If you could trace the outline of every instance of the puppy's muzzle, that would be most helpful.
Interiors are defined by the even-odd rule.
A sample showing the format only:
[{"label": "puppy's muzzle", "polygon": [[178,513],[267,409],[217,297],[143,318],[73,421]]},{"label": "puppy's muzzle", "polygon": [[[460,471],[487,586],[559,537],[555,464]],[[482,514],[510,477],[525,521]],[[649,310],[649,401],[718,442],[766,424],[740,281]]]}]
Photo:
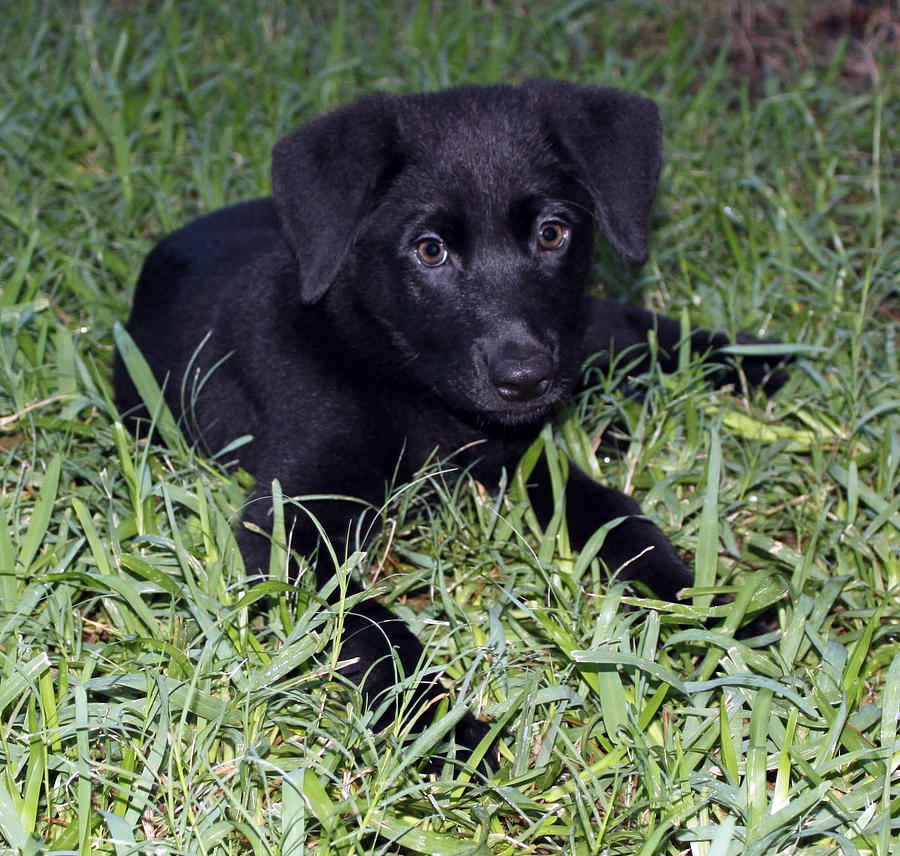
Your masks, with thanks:
[{"label": "puppy's muzzle", "polygon": [[499,395],[504,399],[511,402],[527,402],[541,397],[550,390],[555,376],[555,366],[551,354],[546,351],[532,351],[525,353],[512,348],[499,351],[493,356],[488,365],[489,378]]}]

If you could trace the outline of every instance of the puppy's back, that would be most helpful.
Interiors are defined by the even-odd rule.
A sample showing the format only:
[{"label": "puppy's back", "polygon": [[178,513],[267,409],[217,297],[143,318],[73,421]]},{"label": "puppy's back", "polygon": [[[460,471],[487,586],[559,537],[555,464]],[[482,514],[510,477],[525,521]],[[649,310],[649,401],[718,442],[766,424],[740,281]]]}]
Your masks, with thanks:
[{"label": "puppy's back", "polygon": [[[127,329],[160,382],[168,375],[175,375],[187,364],[220,306],[228,304],[224,293],[237,271],[283,242],[280,223],[271,197],[266,197],[221,209],[192,221],[159,241],[144,262],[137,284]],[[117,352],[114,369],[114,385],[119,411],[132,417],[146,416],[145,409]]]}]

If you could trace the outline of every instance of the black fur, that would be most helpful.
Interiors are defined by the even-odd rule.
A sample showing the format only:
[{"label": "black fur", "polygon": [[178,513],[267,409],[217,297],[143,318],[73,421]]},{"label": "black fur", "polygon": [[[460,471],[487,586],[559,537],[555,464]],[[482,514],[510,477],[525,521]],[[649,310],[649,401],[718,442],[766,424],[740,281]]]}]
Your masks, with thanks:
[{"label": "black fur", "polygon": [[[640,263],[647,256],[647,222],[662,159],[659,115],[652,101],[616,90],[534,80],[520,86],[453,89],[433,94],[368,97],[315,119],[280,141],[273,151],[273,196],[213,212],[166,237],[149,255],[140,277],[128,329],[153,369],[185,431],[211,455],[241,435],[254,436],[238,453],[240,464],[257,479],[243,519],[265,529],[269,526],[271,480],[278,477],[286,495],[339,494],[381,505],[390,479],[408,480],[431,456],[465,450],[454,459],[488,484],[516,463],[556,406],[576,390],[585,360],[596,353],[600,363],[627,348],[647,349],[647,332],[656,330],[663,368],[674,368],[681,325],[645,310],[587,296],[595,227],[624,258]],[[636,501],[572,468],[567,489],[568,527],[577,546],[608,520],[628,516],[609,536],[600,554],[607,565],[672,600],[693,578],[661,530],[643,517]],[[397,666],[409,674],[423,654],[419,642],[389,611],[370,600],[347,616],[341,658],[359,658],[348,673],[372,699],[395,683]],[[360,506],[334,499],[307,504],[340,550]],[[248,573],[268,569],[269,541],[242,526],[238,538]],[[309,555],[317,547],[317,531],[305,514],[286,508],[292,550]],[[120,409],[139,415],[142,403],[119,359],[114,380]],[[549,518],[553,506],[545,468],[537,468],[531,496],[539,516]],[[762,359],[747,359],[742,366],[750,381],[776,387],[781,380]],[[455,732],[465,747],[475,747],[487,727],[468,715]],[[711,353],[728,342],[722,335],[695,330],[690,343],[696,352]],[[423,684],[416,700],[434,701],[440,687]],[[317,563],[320,584],[334,572],[327,560]],[[723,356],[722,383],[738,377]]]}]

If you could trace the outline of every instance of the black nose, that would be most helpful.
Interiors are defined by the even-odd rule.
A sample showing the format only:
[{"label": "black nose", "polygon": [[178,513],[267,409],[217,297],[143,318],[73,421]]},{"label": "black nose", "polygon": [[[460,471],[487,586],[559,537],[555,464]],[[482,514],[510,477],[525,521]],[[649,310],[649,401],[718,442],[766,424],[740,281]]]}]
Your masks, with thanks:
[{"label": "black nose", "polygon": [[551,388],[554,372],[554,366],[550,353],[540,352],[523,356],[516,354],[497,354],[489,363],[489,376],[499,395],[506,400],[520,402],[532,400],[543,395]]}]

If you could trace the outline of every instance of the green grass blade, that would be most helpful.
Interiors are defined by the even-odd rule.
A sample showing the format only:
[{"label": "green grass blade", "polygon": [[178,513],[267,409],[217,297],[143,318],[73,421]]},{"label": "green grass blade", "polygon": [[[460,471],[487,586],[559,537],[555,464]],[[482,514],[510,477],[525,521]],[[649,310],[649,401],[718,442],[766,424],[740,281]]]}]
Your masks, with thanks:
[{"label": "green grass blade", "polygon": [[154,426],[159,432],[164,443],[171,448],[180,449],[184,448],[184,439],[164,399],[161,389],[145,359],[124,327],[120,324],[116,324],[113,331],[116,347],[136,388],[152,418]]},{"label": "green grass blade", "polygon": [[48,464],[42,477],[40,490],[21,546],[18,558],[19,563],[26,571],[30,568],[45,538],[53,513],[53,507],[58,494],[61,466],[61,460],[60,456],[54,456]]}]

